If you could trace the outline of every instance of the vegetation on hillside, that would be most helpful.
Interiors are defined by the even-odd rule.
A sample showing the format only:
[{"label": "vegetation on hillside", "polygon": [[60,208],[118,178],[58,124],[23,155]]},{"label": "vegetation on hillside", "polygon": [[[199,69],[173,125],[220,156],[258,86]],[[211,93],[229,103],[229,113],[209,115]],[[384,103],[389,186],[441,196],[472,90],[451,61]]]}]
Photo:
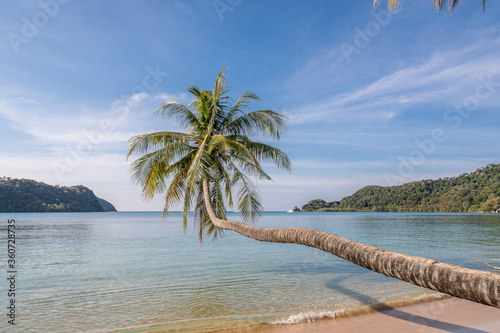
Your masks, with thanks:
[{"label": "vegetation on hillside", "polygon": [[367,186],[359,190],[352,195],[344,198],[339,201],[327,202],[320,199],[313,200],[302,207],[302,211],[374,211],[397,212],[462,212],[495,211],[500,208],[500,164],[490,164],[471,173],[465,173],[456,177],[433,180],[421,180],[397,186],[384,187],[378,186]]},{"label": "vegetation on hillside", "polygon": [[[95,212],[112,211],[116,210],[110,203],[104,200],[97,198],[91,190],[81,185],[69,187],[53,186],[27,179],[13,179],[9,177],[0,177],[0,212]],[[99,201],[103,200],[103,204]]]}]

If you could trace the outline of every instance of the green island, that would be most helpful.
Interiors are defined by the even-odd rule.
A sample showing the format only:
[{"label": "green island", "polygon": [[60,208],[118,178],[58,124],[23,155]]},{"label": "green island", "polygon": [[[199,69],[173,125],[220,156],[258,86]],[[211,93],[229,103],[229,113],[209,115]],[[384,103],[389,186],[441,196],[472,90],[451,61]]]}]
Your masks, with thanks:
[{"label": "green island", "polygon": [[311,212],[327,212],[350,211],[373,212],[500,212],[500,164],[490,164],[473,172],[449,178],[440,178],[436,180],[424,180],[411,182],[401,185],[384,187],[380,186],[365,186],[353,194],[338,201],[327,202],[321,199],[312,200],[303,206],[300,211]]},{"label": "green island", "polygon": [[96,196],[93,191],[86,187],[81,185],[68,187],[58,185],[54,186],[28,179],[18,179],[7,177],[0,177],[0,212],[97,212],[116,211],[115,207],[107,201]]}]

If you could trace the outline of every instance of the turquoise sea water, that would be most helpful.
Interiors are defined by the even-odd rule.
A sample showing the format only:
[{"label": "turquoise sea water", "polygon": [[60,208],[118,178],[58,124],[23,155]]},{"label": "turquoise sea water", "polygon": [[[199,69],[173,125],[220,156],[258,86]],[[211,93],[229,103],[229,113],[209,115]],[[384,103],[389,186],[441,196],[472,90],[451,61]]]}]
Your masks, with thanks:
[{"label": "turquoise sea water", "polygon": [[[0,324],[1,331],[24,332],[130,332],[151,331],[150,326],[182,331],[201,332],[220,327],[233,327],[255,323],[282,321],[305,314],[316,315],[380,302],[410,298],[433,292],[377,274],[315,249],[297,245],[256,242],[232,232],[215,242],[206,239],[201,247],[191,226],[185,235],[181,223],[181,214],[172,213],[166,221],[161,220],[161,212],[119,212],[115,213],[0,214],[0,253],[2,273],[0,277],[0,305],[4,310]],[[294,213],[268,212],[257,222],[257,226],[268,227],[298,226],[322,230],[385,249],[434,259],[475,269],[485,269],[485,261],[500,267],[500,215],[488,214],[350,213]],[[7,271],[7,222],[10,218],[16,220],[16,326],[7,323],[8,290]],[[239,218],[234,212],[229,218]]]}]

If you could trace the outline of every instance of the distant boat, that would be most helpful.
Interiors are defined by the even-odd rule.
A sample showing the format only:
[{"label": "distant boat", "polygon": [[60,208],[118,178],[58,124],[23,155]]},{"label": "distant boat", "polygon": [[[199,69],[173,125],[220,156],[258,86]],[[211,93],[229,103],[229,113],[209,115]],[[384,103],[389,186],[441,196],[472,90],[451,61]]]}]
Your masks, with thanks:
[{"label": "distant boat", "polygon": [[288,213],[294,213],[294,212],[291,208],[290,210],[289,208]]}]

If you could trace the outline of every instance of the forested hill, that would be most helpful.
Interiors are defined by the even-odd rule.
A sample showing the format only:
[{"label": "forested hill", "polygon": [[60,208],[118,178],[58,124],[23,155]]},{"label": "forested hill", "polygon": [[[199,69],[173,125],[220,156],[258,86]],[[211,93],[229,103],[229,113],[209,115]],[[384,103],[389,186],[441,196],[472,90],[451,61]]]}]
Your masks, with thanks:
[{"label": "forested hill", "polygon": [[28,179],[14,179],[7,177],[0,177],[0,212],[93,212],[116,211],[113,205],[103,199],[97,198],[91,190],[81,185],[68,187],[54,186]]},{"label": "forested hill", "polygon": [[433,180],[421,180],[397,186],[384,187],[378,186],[367,186],[359,190],[352,195],[344,198],[339,201],[329,202],[319,199],[311,201],[302,207],[302,211],[365,211],[400,212],[460,212],[497,211],[500,207],[500,164],[491,164],[485,167],[470,173],[466,173],[456,177]]}]

